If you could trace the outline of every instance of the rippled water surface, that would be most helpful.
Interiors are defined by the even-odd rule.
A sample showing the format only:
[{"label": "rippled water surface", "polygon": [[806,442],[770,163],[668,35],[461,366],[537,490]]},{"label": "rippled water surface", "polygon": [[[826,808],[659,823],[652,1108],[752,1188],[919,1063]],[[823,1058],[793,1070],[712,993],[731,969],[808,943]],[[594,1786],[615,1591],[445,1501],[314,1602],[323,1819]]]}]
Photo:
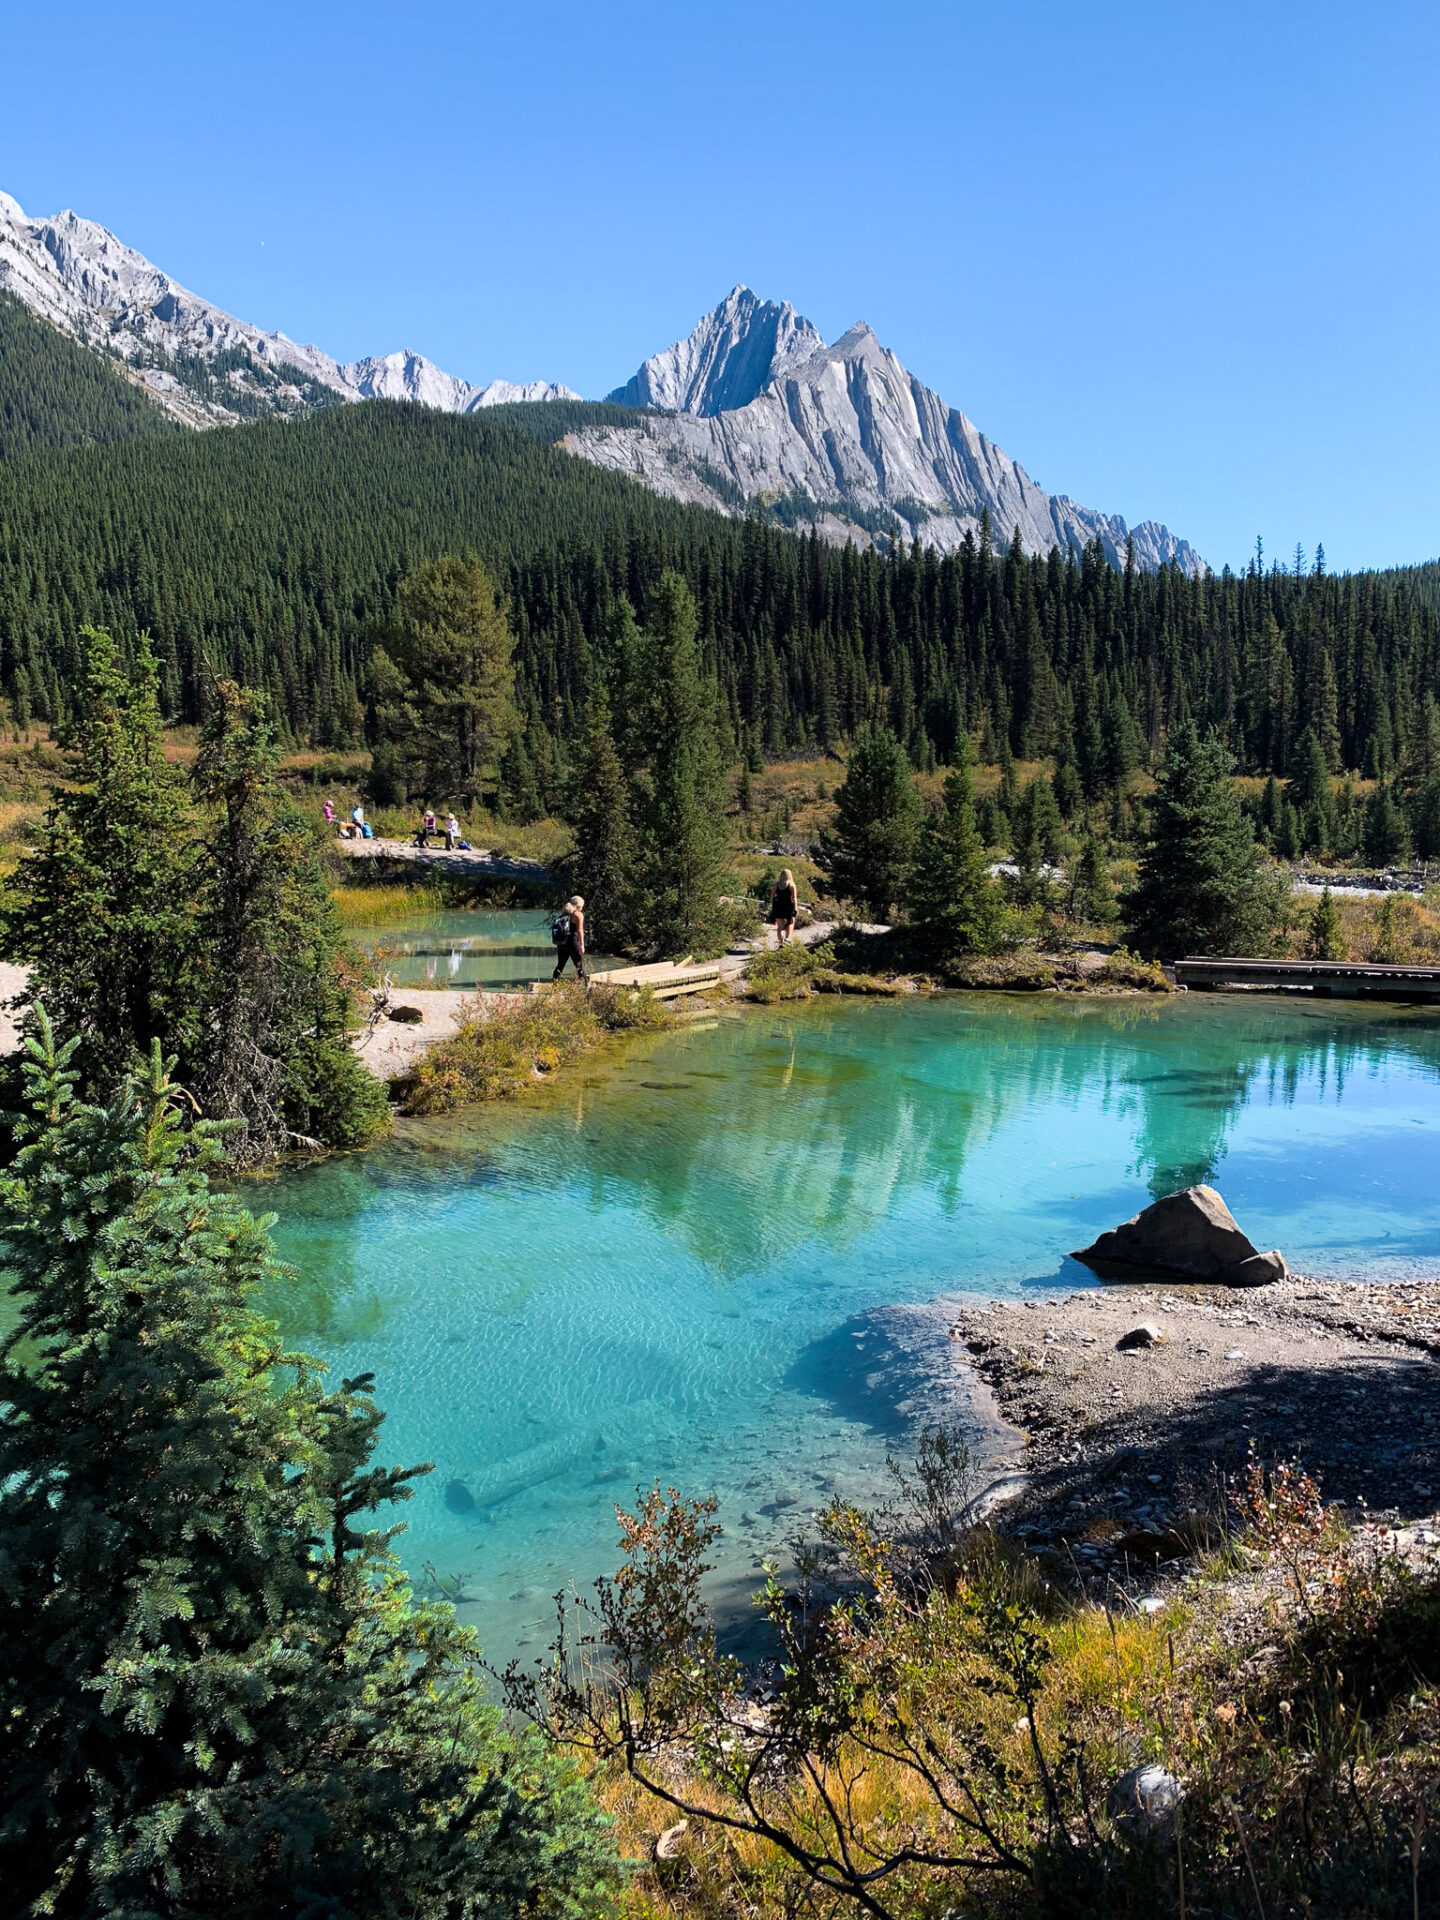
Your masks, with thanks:
[{"label": "rippled water surface", "polygon": [[1212,1177],[1258,1246],[1279,1245],[1301,1271],[1342,1275],[1440,1272],[1440,1014],[1190,994],[1167,1001],[973,996],[751,1011],[629,1043],[530,1100],[404,1129],[383,1148],[285,1177],[275,1190],[281,1248],[301,1273],[272,1302],[290,1335],[350,1373],[372,1368],[388,1415],[382,1456],[437,1464],[409,1507],[402,1551],[411,1568],[463,1579],[469,1616],[497,1656],[541,1646],[555,1588],[613,1565],[615,1500],[656,1479],[719,1494],[737,1574],[835,1490],[866,1492],[904,1439],[864,1313],[956,1290],[1047,1295],[1090,1280],[1066,1255],[1161,1192]]}]

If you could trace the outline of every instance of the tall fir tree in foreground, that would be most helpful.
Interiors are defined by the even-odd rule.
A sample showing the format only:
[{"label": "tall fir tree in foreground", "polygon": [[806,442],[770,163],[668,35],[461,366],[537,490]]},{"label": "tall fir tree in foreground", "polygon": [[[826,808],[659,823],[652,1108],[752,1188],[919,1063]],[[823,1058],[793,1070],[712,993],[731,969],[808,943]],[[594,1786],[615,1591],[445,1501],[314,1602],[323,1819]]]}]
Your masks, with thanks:
[{"label": "tall fir tree in foreground", "polygon": [[976,825],[969,766],[963,761],[945,777],[943,809],[926,820],[920,830],[908,886],[909,915],[917,942],[927,957],[939,962],[970,955],[994,952],[1005,943],[1007,918],[1001,891],[989,874],[987,856]]},{"label": "tall fir tree in foreground", "polygon": [[195,906],[203,859],[188,782],[165,757],[156,665],[147,637],[141,636],[127,660],[107,631],[87,627],[80,636],[81,672],[73,698],[74,720],[60,738],[74,753],[73,783],[55,792],[38,849],[22,860],[12,880],[5,915],[6,956],[29,965],[28,995],[43,999],[61,1032],[77,1041],[76,1065],[90,1083],[102,1084],[118,1075],[134,1045],[146,1051],[155,1038],[171,1049],[187,1052],[196,1037],[198,943]]},{"label": "tall fir tree in foreground", "polygon": [[833,827],[822,834],[817,861],[835,897],[856,903],[877,920],[886,921],[905,898],[922,808],[908,758],[896,735],[884,724],[863,728],[853,742],[844,779],[835,792],[836,815]]},{"label": "tall fir tree in foreground", "polygon": [[1216,737],[1201,738],[1192,720],[1178,727],[1169,742],[1164,770],[1153,800],[1136,885],[1123,899],[1125,921],[1140,952],[1169,959],[1193,955],[1258,955],[1269,951],[1275,923],[1274,890],[1261,869],[1261,855],[1230,778],[1234,762]]},{"label": "tall fir tree in foreground", "polygon": [[572,1770],[483,1704],[477,1648],[446,1607],[413,1602],[374,1515],[407,1495],[414,1473],[370,1464],[380,1418],[365,1377],[327,1391],[316,1363],[286,1352],[249,1300],[275,1266],[265,1226],[207,1183],[220,1143],[208,1122],[185,1130],[157,1042],[147,1076],[125,1082],[104,1107],[78,1102],[70,1063],[41,1011],[27,1049],[28,1114],[16,1127],[22,1150],[0,1187],[0,1244],[19,1318],[0,1352],[0,1864],[7,1913],[29,1917],[242,1920],[454,1920],[467,1915],[567,1920],[605,1908],[616,1877],[603,1826]]},{"label": "tall fir tree in foreground", "polygon": [[714,687],[702,670],[694,600],[680,575],[667,571],[651,597],[628,687],[628,733],[636,763],[631,806],[637,841],[633,915],[636,939],[644,946],[663,955],[715,952],[723,945],[726,920],[721,902],[728,857],[725,770],[720,746]]}]

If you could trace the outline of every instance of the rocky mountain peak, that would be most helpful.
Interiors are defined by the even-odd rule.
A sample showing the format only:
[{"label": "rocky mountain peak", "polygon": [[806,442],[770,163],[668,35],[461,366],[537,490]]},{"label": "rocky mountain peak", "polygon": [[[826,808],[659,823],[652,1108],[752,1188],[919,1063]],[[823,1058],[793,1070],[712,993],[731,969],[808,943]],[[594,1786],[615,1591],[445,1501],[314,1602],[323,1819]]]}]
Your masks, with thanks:
[{"label": "rocky mountain peak", "polygon": [[377,398],[412,401],[455,413],[508,400],[574,398],[569,389],[538,381],[519,388],[501,380],[482,387],[447,373],[409,349],[341,365],[319,348],[243,322],[182,286],[104,227],[66,210],[50,218],[30,219],[12,196],[0,192],[0,285],[42,318],[118,363],[163,409],[190,426],[230,424],[258,417],[301,414],[335,402]]},{"label": "rocky mountain peak", "polygon": [[1188,573],[1202,573],[1205,565],[1193,548],[1153,521],[1129,528],[1124,520],[1045,493],[1021,467],[908,370],[866,322],[857,322],[830,346],[787,304],[763,303],[749,288],[737,287],[683,340],[650,360],[610,399],[653,411],[633,427],[591,427],[575,433],[565,442],[574,452],[637,478],[659,492],[731,513],[783,504],[787,524],[808,522],[832,540],[866,543],[914,539],[948,552],[976,535],[986,509],[998,540],[1018,534],[1026,552],[1079,548],[1098,538],[1112,562],[1122,563],[1132,533],[1139,564],[1153,567],[1176,560]]},{"label": "rocky mountain peak", "polygon": [[826,345],[818,330],[787,303],[763,302],[749,287],[740,284],[700,321],[690,335],[644,362],[629,382],[606,397],[619,404],[710,417],[748,405],[784,370],[805,360]]}]

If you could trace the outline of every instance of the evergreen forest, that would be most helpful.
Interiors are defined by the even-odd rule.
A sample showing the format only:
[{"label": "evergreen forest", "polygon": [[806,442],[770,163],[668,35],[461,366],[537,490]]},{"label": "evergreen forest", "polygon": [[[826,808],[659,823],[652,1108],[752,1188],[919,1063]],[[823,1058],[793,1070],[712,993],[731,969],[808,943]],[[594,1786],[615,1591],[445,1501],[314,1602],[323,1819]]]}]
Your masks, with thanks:
[{"label": "evergreen forest", "polygon": [[0,292],[0,463],[31,448],[46,448],[174,436],[181,430],[114,366],[33,315],[12,296]]},{"label": "evergreen forest", "polygon": [[[64,722],[78,674],[80,629],[102,624],[122,642],[149,630],[167,719],[199,722],[210,671],[262,690],[287,736],[337,748],[376,737],[370,653],[394,620],[400,583],[423,562],[461,552],[480,558],[503,596],[512,630],[520,743],[547,808],[558,802],[621,599],[643,615],[666,570],[680,574],[695,599],[701,655],[736,757],[823,749],[867,724],[888,723],[919,768],[954,762],[962,734],[979,740],[982,758],[1055,756],[1073,762],[1087,797],[1113,788],[1187,718],[1217,732],[1242,771],[1286,779],[1308,734],[1326,770],[1384,778],[1429,755],[1427,698],[1440,689],[1440,593],[1434,567],[1334,576],[1317,557],[1188,580],[1176,570],[1113,569],[1097,549],[1028,559],[990,528],[947,557],[906,544],[837,549],[758,515],[733,519],[666,501],[568,455],[555,441],[579,422],[627,418],[622,409],[576,403],[509,407],[462,418],[388,404],[342,407],[306,420],[12,453],[0,463],[0,680],[16,721]],[[71,432],[40,409],[31,439]]]}]

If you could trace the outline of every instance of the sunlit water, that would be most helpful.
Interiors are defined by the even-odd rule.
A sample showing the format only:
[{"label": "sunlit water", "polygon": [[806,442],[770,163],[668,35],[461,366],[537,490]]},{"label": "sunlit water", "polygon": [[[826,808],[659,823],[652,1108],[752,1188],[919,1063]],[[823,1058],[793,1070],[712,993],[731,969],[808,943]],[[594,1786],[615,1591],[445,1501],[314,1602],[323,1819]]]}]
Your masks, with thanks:
[{"label": "sunlit water", "polygon": [[403,1129],[389,1145],[286,1177],[275,1190],[281,1247],[300,1273],[272,1302],[290,1335],[349,1375],[370,1368],[387,1411],[383,1457],[437,1463],[407,1510],[406,1563],[463,1579],[469,1617],[496,1656],[540,1650],[555,1588],[588,1581],[615,1562],[614,1502],[656,1479],[720,1496],[733,1580],[778,1546],[833,1491],[868,1494],[905,1438],[861,1317],[878,1306],[960,1291],[1040,1297],[1092,1281],[1067,1255],[1162,1191],[1212,1176],[1259,1247],[1279,1246],[1304,1273],[1394,1275],[1440,1272],[1440,1014],[1194,994],[1165,1001],[949,996],[895,1003],[829,1003],[746,1013],[626,1043],[529,1100]]},{"label": "sunlit water", "polygon": [[[552,976],[556,953],[550,942],[551,911],[530,910],[514,912],[437,912],[391,926],[353,928],[351,937],[398,986],[490,990],[519,986]],[[608,956],[589,954],[586,961],[590,971],[604,971],[624,963]]]}]

